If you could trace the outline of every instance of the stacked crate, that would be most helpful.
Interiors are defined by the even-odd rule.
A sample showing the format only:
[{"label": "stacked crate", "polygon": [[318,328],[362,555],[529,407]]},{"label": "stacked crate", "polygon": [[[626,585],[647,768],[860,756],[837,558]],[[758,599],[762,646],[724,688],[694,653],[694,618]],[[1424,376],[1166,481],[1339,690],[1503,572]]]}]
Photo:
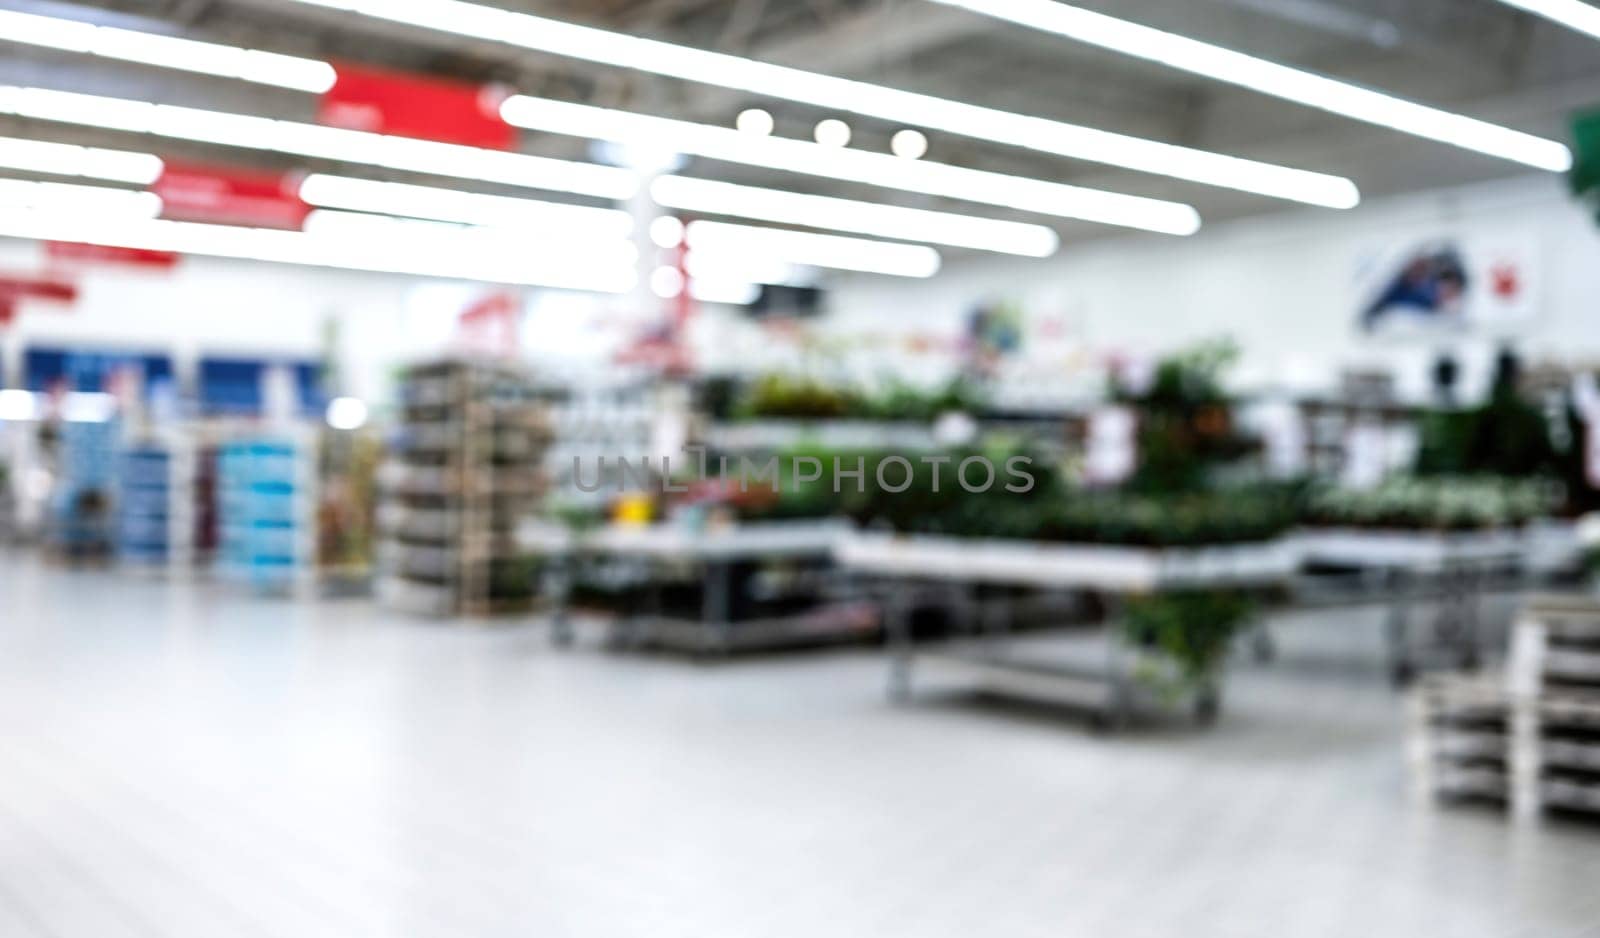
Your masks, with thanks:
[{"label": "stacked crate", "polygon": [[229,440],[218,448],[219,570],[225,577],[265,591],[293,591],[307,587],[312,569],[314,520],[312,441],[294,433],[285,432]]},{"label": "stacked crate", "polygon": [[1518,815],[1600,813],[1600,596],[1537,596],[1526,606],[1517,622],[1507,676],[1493,679],[1458,675],[1432,678],[1419,688],[1414,760],[1425,790],[1440,797],[1485,800],[1504,806]]},{"label": "stacked crate", "polygon": [[176,571],[190,568],[192,560],[194,460],[188,448],[177,442],[149,440],[131,444],[123,449],[118,459],[117,541],[119,558],[124,564],[152,569],[165,568]]},{"label": "stacked crate", "polygon": [[1457,675],[1428,676],[1419,686],[1416,697],[1418,716],[1412,760],[1423,791],[1441,798],[1482,802],[1509,808],[1516,786],[1513,740],[1518,711],[1502,681]]},{"label": "stacked crate", "polygon": [[1528,748],[1531,796],[1544,811],[1600,813],[1600,598],[1577,596],[1536,598],[1519,622],[1513,675],[1535,688]]},{"label": "stacked crate", "polygon": [[450,359],[413,366],[403,376],[401,421],[380,474],[379,551],[380,595],[394,607],[434,615],[485,615],[526,608],[532,598],[534,573],[529,558],[517,547],[516,522],[535,508],[543,490],[543,458],[549,435],[527,373],[512,364]]}]

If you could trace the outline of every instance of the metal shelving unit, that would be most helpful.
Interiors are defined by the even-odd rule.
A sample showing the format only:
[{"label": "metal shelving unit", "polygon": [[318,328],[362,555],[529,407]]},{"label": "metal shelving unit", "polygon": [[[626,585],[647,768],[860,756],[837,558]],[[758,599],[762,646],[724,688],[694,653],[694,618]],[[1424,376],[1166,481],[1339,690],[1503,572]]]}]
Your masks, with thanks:
[{"label": "metal shelving unit", "polygon": [[[910,697],[914,672],[925,669],[1003,696],[1088,707],[1111,727],[1125,725],[1144,696],[1136,676],[1133,651],[1114,633],[1101,636],[1088,658],[1059,659],[1052,649],[1017,640],[1009,628],[1012,600],[984,604],[975,598],[979,586],[1022,587],[1037,590],[1093,590],[1111,598],[1191,587],[1250,588],[1286,584],[1298,565],[1299,555],[1287,541],[1172,549],[934,537],[908,537],[868,534],[842,540],[836,555],[843,569],[881,581],[885,591],[885,618],[892,651],[889,694],[900,701]],[[918,602],[928,598],[970,609],[981,630],[969,640],[919,648],[912,635],[910,612]],[[1203,688],[1192,701],[1197,717],[1214,717],[1220,704],[1216,688]]]},{"label": "metal shelving unit", "polygon": [[484,615],[525,608],[531,600],[532,578],[515,537],[515,524],[536,505],[544,490],[543,457],[550,435],[530,379],[521,368],[508,364],[451,359],[412,366],[402,382],[402,423],[390,444],[388,458],[379,471],[379,596],[396,607],[431,615]]},{"label": "metal shelving unit", "polygon": [[[880,620],[875,606],[855,593],[829,562],[837,541],[850,535],[847,522],[820,519],[740,523],[721,528],[694,530],[670,523],[639,527],[613,525],[579,535],[541,521],[521,526],[520,541],[553,564],[555,638],[563,643],[571,638],[567,606],[577,567],[587,563],[625,561],[639,564],[646,570],[640,608],[614,621],[609,644],[622,648],[658,648],[707,655],[739,651],[859,640],[877,635]],[[767,565],[780,565],[793,581],[784,591],[803,600],[796,608],[777,609],[753,596],[753,573]],[[668,611],[662,599],[667,583],[697,583],[699,603],[692,609]]]}]

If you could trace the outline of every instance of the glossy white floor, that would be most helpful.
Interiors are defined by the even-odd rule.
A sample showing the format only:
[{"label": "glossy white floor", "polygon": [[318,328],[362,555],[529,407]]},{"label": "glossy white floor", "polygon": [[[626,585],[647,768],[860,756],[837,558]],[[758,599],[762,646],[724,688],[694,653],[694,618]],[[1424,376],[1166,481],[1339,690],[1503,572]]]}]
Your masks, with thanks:
[{"label": "glossy white floor", "polygon": [[1169,727],[1099,738],[1073,722],[935,697],[901,709],[885,703],[882,659],[865,649],[704,667],[678,661],[552,650],[539,627],[457,628],[393,618],[362,602],[303,605],[102,572],[64,572],[0,552],[0,935],[6,938],[634,936],[1050,936],[1570,936],[1600,934],[1600,828],[1516,828],[1489,814],[1433,809],[1409,796],[1401,739],[1402,706],[1381,680],[1375,618],[1307,616],[1282,628],[1283,660],[1237,673],[1223,725],[1203,734]]}]

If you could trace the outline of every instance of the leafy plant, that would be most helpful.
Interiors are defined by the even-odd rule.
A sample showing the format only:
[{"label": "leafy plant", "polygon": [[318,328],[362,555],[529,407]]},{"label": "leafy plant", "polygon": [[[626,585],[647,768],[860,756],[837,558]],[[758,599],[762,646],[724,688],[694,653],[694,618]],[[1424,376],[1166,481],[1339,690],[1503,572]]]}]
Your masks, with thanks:
[{"label": "leafy plant", "polygon": [[762,377],[746,388],[729,414],[738,419],[854,419],[930,421],[949,411],[977,411],[985,405],[980,389],[968,381],[960,378],[928,391],[895,379],[889,379],[879,391],[870,392],[854,387],[831,386],[810,378],[775,374]]},{"label": "leafy plant", "polygon": [[1160,662],[1148,662],[1140,677],[1172,692],[1201,689],[1214,685],[1237,635],[1246,627],[1254,612],[1254,604],[1246,593],[1226,590],[1188,590],[1137,597],[1128,601],[1123,612],[1123,631],[1131,646],[1157,652]]},{"label": "leafy plant", "polygon": [[1138,441],[1139,465],[1127,487],[1146,492],[1192,491],[1206,487],[1217,467],[1247,454],[1251,444],[1234,428],[1229,401],[1220,376],[1238,358],[1237,346],[1222,340],[1204,343],[1159,361],[1148,387],[1136,389],[1113,386],[1113,397],[1137,408],[1139,415]]},{"label": "leafy plant", "polygon": [[1511,476],[1558,475],[1561,461],[1551,437],[1551,425],[1541,410],[1522,398],[1517,386],[1519,369],[1514,355],[1501,354],[1488,398],[1478,407],[1457,411],[1439,411],[1428,414],[1422,423],[1422,439],[1416,466],[1418,475],[1454,475],[1477,474]]},{"label": "leafy plant", "polygon": [[1559,487],[1547,480],[1506,478],[1493,476],[1437,476],[1394,478],[1368,490],[1326,489],[1313,493],[1307,503],[1306,520],[1320,525],[1448,531],[1478,530],[1520,526],[1550,512],[1559,502]]}]

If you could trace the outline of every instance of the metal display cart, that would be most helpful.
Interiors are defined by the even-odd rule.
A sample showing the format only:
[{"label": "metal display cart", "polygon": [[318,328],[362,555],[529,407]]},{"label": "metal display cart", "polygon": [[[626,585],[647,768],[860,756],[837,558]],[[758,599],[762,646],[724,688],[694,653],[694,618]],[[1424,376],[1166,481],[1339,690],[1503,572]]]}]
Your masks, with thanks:
[{"label": "metal display cart", "polygon": [[[1530,548],[1529,533],[1522,530],[1448,532],[1327,529],[1300,532],[1294,540],[1305,563],[1359,570],[1366,597],[1377,591],[1389,604],[1385,627],[1389,674],[1397,686],[1408,685],[1424,667],[1448,662],[1471,670],[1481,664],[1485,643],[1485,595],[1495,588],[1518,582],[1526,569]],[[1419,631],[1416,607],[1423,599],[1436,601],[1438,608],[1427,630]]]},{"label": "metal display cart", "polygon": [[[1133,651],[1115,635],[1106,634],[1102,663],[1053,661],[1010,640],[1008,599],[984,605],[973,600],[973,591],[982,586],[1090,590],[1112,598],[1195,587],[1254,588],[1285,584],[1298,567],[1298,556],[1287,541],[1194,548],[1160,548],[863,534],[842,541],[835,555],[845,570],[878,580],[885,588],[885,617],[892,653],[889,688],[892,699],[909,699],[915,670],[925,669],[964,680],[996,695],[1089,707],[1111,728],[1126,724],[1144,693],[1135,673]],[[967,604],[980,624],[979,634],[970,642],[949,643],[933,648],[917,647],[909,618],[914,604],[929,596]],[[1200,690],[1193,701],[1197,717],[1214,718],[1221,704],[1215,687]]]},{"label": "metal display cart", "polygon": [[[698,654],[724,654],[738,650],[861,639],[875,634],[879,624],[874,606],[856,597],[830,569],[834,547],[851,530],[846,522],[828,519],[744,523],[698,530],[668,523],[645,526],[612,525],[578,534],[548,522],[529,522],[518,528],[521,546],[543,557],[546,596],[551,597],[554,634],[559,643],[571,642],[570,604],[574,586],[584,564],[627,559],[646,568],[644,608],[614,620],[609,643],[618,648],[658,647]],[[798,611],[750,617],[738,616],[735,569],[740,565],[780,561],[803,566],[825,582],[814,603]],[[699,615],[672,614],[662,611],[661,584],[668,569],[695,577],[701,582]]]}]

